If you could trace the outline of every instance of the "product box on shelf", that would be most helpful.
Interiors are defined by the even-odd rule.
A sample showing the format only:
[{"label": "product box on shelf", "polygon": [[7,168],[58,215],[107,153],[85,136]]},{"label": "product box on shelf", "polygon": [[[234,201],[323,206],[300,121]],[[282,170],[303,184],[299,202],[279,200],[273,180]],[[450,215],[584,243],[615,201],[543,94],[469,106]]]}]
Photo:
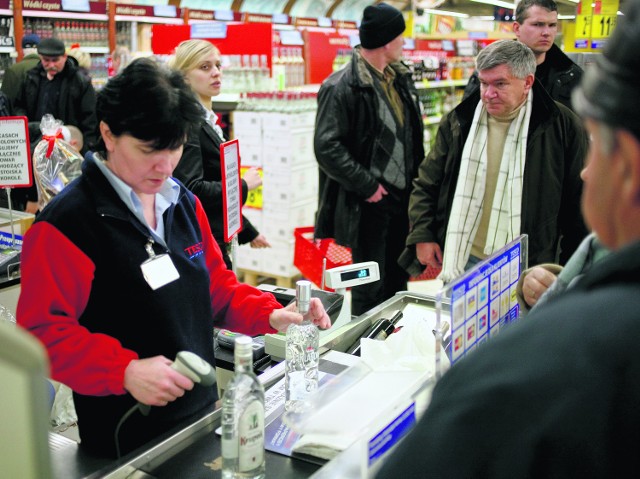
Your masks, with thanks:
[{"label": "product box on shelf", "polygon": [[263,262],[261,271],[269,275],[285,277],[289,278],[300,274],[299,270],[293,265],[294,249],[294,239],[287,241],[270,241],[271,248],[263,249]]},{"label": "product box on shelf", "polygon": [[313,198],[298,203],[287,205],[276,204],[267,202],[263,206],[262,214],[263,216],[263,226],[261,230],[269,241],[290,241],[294,239],[294,231],[297,227],[314,224],[315,215],[317,208],[317,198]]},{"label": "product box on shelf", "polygon": [[288,132],[294,129],[303,129],[314,128],[316,114],[315,110],[293,113],[265,112],[261,113],[263,125],[267,129],[277,131],[283,131]]},{"label": "product box on shelf", "polygon": [[318,167],[312,164],[308,164],[307,166],[303,165],[287,170],[276,170],[265,167],[263,171],[263,184],[262,191],[263,205],[271,204],[280,205],[290,205],[300,201],[312,199],[317,199],[318,191]]},{"label": "product box on shelf", "polygon": [[288,149],[302,154],[306,154],[313,151],[313,140],[314,132],[313,128],[308,127],[289,130],[276,130],[265,127],[263,130],[263,146],[284,149]]},{"label": "product box on shelf", "polygon": [[259,113],[251,111],[234,111],[232,116],[233,138],[244,139],[252,144],[259,146],[262,144],[262,119]]},{"label": "product box on shelf", "polygon": [[263,255],[264,249],[250,248],[252,247],[248,244],[238,246],[236,254],[236,268],[246,270],[257,272],[262,272],[263,268]]},{"label": "product box on shelf", "polygon": [[317,166],[316,160],[313,151],[312,142],[310,143],[304,143],[303,148],[295,150],[291,148],[267,146],[263,147],[262,152],[262,163],[265,168],[283,171],[302,165],[310,165]]},{"label": "product box on shelf", "polygon": [[257,167],[261,167],[263,164],[262,159],[263,153],[263,149],[261,145],[256,145],[251,142],[255,137],[244,137],[242,138],[238,138],[239,142],[240,162],[242,166]]}]

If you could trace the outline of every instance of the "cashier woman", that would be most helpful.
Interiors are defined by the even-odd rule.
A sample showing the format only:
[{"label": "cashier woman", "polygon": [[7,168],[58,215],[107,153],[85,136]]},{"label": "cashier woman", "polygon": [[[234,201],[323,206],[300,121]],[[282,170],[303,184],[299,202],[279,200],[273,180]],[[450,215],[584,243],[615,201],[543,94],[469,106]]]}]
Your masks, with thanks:
[{"label": "cashier woman", "polygon": [[[178,352],[188,349],[213,365],[213,318],[219,318],[217,326],[252,335],[283,331],[291,323],[300,323],[303,317],[293,309],[281,307],[272,295],[240,282],[226,267],[199,200],[172,176],[191,127],[201,120],[199,104],[179,73],[171,73],[150,60],[140,58],[129,65],[98,93],[96,106],[101,140],[83,163],[82,174],[45,207],[23,239],[22,286],[17,308],[18,322],[38,337],[48,350],[52,378],[68,385],[73,390],[82,447],[102,456],[115,456],[117,446],[123,454],[193,421],[212,410],[217,399],[216,387],[201,387],[170,367]],[[330,321],[319,299],[312,299],[311,316],[320,328],[330,327]],[[138,402],[152,406],[147,417],[137,411],[122,419]]]}]

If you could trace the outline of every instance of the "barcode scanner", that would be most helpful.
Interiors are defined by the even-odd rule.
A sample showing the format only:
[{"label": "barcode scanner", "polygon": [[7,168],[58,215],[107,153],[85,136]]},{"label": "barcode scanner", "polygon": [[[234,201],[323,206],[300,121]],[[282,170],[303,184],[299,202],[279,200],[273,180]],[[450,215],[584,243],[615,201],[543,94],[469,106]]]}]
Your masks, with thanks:
[{"label": "barcode scanner", "polygon": [[[172,368],[190,379],[195,383],[201,384],[203,386],[212,386],[216,381],[215,369],[207,362],[194,353],[187,351],[180,351],[171,366]],[[142,403],[138,403],[138,408],[143,415],[148,415],[150,411],[150,406]]]},{"label": "barcode scanner", "polygon": [[[171,366],[175,370],[188,377],[195,383],[201,384],[203,386],[211,386],[215,384],[216,380],[215,369],[207,362],[194,353],[187,351],[182,351],[177,354],[175,359]],[[151,406],[139,402],[126,412],[120,420],[116,427],[114,435],[117,457],[121,458],[119,442],[119,431],[122,425],[129,416],[137,409],[145,416],[149,414]]]}]

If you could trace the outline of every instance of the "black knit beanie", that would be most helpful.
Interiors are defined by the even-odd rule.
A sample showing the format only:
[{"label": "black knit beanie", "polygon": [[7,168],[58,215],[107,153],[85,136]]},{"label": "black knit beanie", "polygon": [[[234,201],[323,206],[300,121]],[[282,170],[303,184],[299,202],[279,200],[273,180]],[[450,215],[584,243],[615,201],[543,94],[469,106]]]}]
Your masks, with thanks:
[{"label": "black knit beanie", "polygon": [[615,128],[627,129],[640,140],[640,97],[638,93],[638,79],[640,75],[640,57],[637,52],[640,48],[640,0],[628,0],[622,10],[624,16],[619,16],[617,24],[603,49],[603,53],[597,56],[595,62],[587,67],[579,87],[575,89],[572,98],[572,103],[577,113],[586,118],[591,118]]},{"label": "black knit beanie", "polygon": [[378,48],[387,44],[404,32],[405,28],[405,22],[402,13],[397,9],[385,3],[380,3],[368,6],[364,9],[363,16],[359,29],[360,42],[363,48],[370,49]]}]

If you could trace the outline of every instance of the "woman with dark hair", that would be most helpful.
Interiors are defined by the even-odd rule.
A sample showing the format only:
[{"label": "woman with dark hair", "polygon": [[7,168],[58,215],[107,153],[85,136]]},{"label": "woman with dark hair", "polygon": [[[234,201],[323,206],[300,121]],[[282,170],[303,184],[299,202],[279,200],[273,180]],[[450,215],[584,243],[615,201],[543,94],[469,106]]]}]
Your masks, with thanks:
[{"label": "woman with dark hair", "polygon": [[[219,319],[218,326],[251,335],[285,330],[289,323],[300,323],[303,317],[292,308],[282,308],[272,295],[238,282],[234,274],[226,269],[200,201],[178,181],[171,177],[190,131],[200,118],[200,108],[180,74],[172,72],[147,59],[138,59],[112,78],[98,94],[96,111],[101,135],[97,150],[86,155],[81,174],[45,207],[25,236],[22,253],[22,285],[17,310],[18,323],[38,337],[48,350],[52,377],[73,389],[82,447],[101,455],[111,456],[130,451],[212,411],[217,397],[216,388],[194,387],[193,381],[170,367],[178,352],[188,350],[214,365],[213,333],[214,317]],[[328,327],[331,323],[319,300],[313,302],[311,314],[318,326]],[[148,416],[136,412],[139,403],[151,406]]]}]

